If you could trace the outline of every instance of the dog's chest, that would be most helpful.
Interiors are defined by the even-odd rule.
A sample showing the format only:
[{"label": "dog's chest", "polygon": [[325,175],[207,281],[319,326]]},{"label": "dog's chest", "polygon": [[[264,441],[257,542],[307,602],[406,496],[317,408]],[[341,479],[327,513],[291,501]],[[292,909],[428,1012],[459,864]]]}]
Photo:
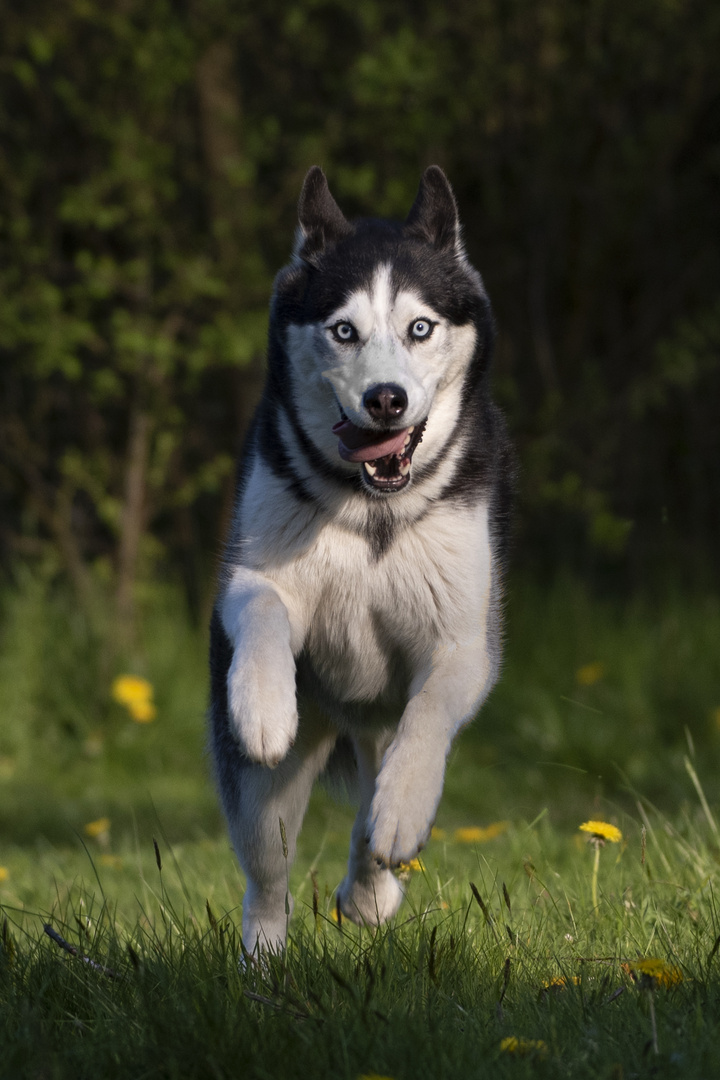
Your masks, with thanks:
[{"label": "dog's chest", "polygon": [[490,588],[490,557],[485,506],[469,510],[437,511],[402,532],[380,560],[374,560],[367,541],[330,523],[321,529],[301,554],[268,572],[286,598],[292,622],[303,629],[295,640],[330,693],[341,701],[372,701],[397,689],[396,682],[407,680],[430,664],[436,648],[479,633],[486,620]]}]

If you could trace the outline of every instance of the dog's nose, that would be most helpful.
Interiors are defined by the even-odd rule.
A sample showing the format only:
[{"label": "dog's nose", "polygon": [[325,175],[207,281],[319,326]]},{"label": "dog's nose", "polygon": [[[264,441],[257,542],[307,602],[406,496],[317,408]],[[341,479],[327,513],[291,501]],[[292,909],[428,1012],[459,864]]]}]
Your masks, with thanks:
[{"label": "dog's nose", "polygon": [[396,384],[387,383],[376,385],[368,389],[363,396],[363,406],[373,418],[387,423],[400,417],[406,409],[408,404],[407,394],[404,389]]}]

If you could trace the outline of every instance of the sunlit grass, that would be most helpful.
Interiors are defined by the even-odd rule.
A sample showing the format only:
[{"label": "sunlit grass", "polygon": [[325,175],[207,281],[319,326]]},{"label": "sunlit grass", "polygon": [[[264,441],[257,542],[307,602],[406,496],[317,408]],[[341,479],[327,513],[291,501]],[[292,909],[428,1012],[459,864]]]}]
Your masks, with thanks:
[{"label": "sunlit grass", "polygon": [[[713,891],[718,852],[701,812],[675,825],[644,806],[646,821],[621,818],[624,842],[608,850],[594,907],[585,847],[575,831],[553,827],[546,814],[534,824],[510,823],[501,836],[473,845],[446,838],[431,840],[417,870],[403,871],[407,900],[393,923],[377,932],[333,921],[334,888],[342,872],[346,837],[325,835],[303,849],[290,877],[297,904],[287,953],[257,962],[242,955],[239,906],[244,882],[225,841],[207,839],[174,846],[148,837],[114,850],[112,865],[91,837],[76,849],[10,849],[7,879],[0,884],[5,926],[0,965],[0,1024],[13,1038],[8,1067],[23,1061],[39,1074],[52,1058],[56,1076],[176,1076],[217,1075],[242,1076],[358,1076],[364,1073],[396,1077],[512,1076],[528,1062],[543,1076],[641,1075],[652,1066],[655,1075],[703,1076],[720,1055],[716,1049],[718,916]],[[46,923],[77,952],[73,956],[44,933]],[[654,979],[658,972],[674,972],[674,979]]]}]

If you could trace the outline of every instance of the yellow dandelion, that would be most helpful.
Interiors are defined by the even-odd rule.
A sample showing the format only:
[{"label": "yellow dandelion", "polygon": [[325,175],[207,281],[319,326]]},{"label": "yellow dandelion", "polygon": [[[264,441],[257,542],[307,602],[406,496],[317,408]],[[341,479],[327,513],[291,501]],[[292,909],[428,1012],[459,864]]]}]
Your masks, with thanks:
[{"label": "yellow dandelion", "polygon": [[719,706],[711,710],[711,718],[717,728],[720,729],[720,706]]},{"label": "yellow dandelion", "polygon": [[446,835],[446,830],[441,828],[435,827],[431,828],[431,839],[436,840],[441,840],[445,839]]},{"label": "yellow dandelion", "polygon": [[484,830],[480,827],[463,827],[455,830],[454,835],[454,839],[461,843],[471,843],[482,841]]},{"label": "yellow dandelion", "polygon": [[649,957],[623,965],[641,976],[641,980],[651,987],[660,986],[667,988],[677,984],[683,981],[683,975],[680,969],[665,962],[658,958]]},{"label": "yellow dandelion", "polygon": [[157,714],[156,706],[150,701],[139,701],[128,705],[128,708],[134,721],[143,724],[152,722],[155,718]]},{"label": "yellow dandelion", "polygon": [[407,873],[411,871],[424,871],[424,866],[419,858],[414,858],[408,862],[401,862],[398,867],[399,873]]},{"label": "yellow dandelion", "polygon": [[0,883],[7,881],[10,875],[8,868],[4,866],[0,866]]},{"label": "yellow dandelion", "polygon": [[114,680],[111,687],[111,692],[113,699],[120,703],[126,705],[132,702],[147,700],[153,696],[153,688],[149,681],[140,677],[129,675],[121,675]]},{"label": "yellow dandelion", "polygon": [[501,1052],[525,1056],[532,1054],[543,1056],[547,1053],[547,1044],[542,1040],[535,1040],[519,1038],[514,1036],[509,1036],[502,1040],[499,1047]]},{"label": "yellow dandelion", "polygon": [[370,1073],[368,1074],[361,1074],[358,1078],[358,1080],[393,1080],[393,1078],[388,1076],[382,1075],[375,1073]]},{"label": "yellow dandelion", "polygon": [[597,915],[598,909],[597,883],[599,867],[600,849],[606,842],[617,843],[622,839],[622,833],[617,827],[605,822],[593,820],[581,824],[578,829],[589,834],[588,841],[595,847],[595,853],[591,884],[593,908]]},{"label": "yellow dandelion", "polygon": [[87,823],[84,827],[84,831],[85,835],[91,838],[98,838],[108,833],[111,825],[110,819],[106,817],[102,817],[94,821]]},{"label": "yellow dandelion", "polygon": [[581,980],[579,976],[565,977],[567,976],[556,976],[544,982],[542,988],[543,991],[553,991],[566,989],[569,986],[580,985]]},{"label": "yellow dandelion", "polygon": [[149,681],[140,677],[129,675],[121,675],[114,680],[111,687],[111,695],[114,700],[127,708],[134,720],[139,723],[149,723],[156,717],[156,711],[153,701],[153,686]]},{"label": "yellow dandelion", "polygon": [[592,820],[584,823],[579,826],[580,830],[590,834],[590,842],[603,846],[606,841],[613,843],[619,843],[622,839],[622,833],[618,828],[606,822]]},{"label": "yellow dandelion", "polygon": [[581,686],[592,686],[603,678],[605,671],[605,665],[601,662],[596,661],[582,666],[576,671],[575,676],[577,684]]},{"label": "yellow dandelion", "polygon": [[460,843],[482,843],[493,839],[505,832],[508,827],[508,822],[502,821],[493,823],[486,827],[475,826],[459,828],[454,831],[454,839]]}]

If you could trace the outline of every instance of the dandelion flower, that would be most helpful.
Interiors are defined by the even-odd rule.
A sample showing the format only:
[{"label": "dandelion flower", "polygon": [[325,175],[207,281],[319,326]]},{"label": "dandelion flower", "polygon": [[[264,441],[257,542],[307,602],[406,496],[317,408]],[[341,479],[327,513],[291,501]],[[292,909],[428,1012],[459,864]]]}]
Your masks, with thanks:
[{"label": "dandelion flower", "polygon": [[134,702],[147,700],[152,697],[153,688],[149,681],[140,677],[129,675],[121,675],[114,680],[111,687],[112,698],[121,704],[127,705]]},{"label": "dandelion flower", "polygon": [[603,821],[591,820],[580,825],[579,830],[589,834],[588,840],[595,848],[595,854],[592,877],[592,895],[593,909],[597,912],[598,908],[597,885],[599,866],[600,848],[604,846],[606,842],[617,843],[622,839],[622,832],[616,827]]},{"label": "dandelion flower", "polygon": [[543,983],[542,991],[557,991],[565,989],[569,986],[574,985],[580,985],[581,980],[579,976],[565,977],[567,976],[556,976]]},{"label": "dandelion flower", "polygon": [[147,680],[133,675],[121,675],[114,680],[111,687],[111,695],[115,701],[127,708],[133,719],[138,723],[150,723],[156,716],[156,709],[153,703],[153,685]]},{"label": "dandelion flower", "polygon": [[514,1036],[510,1036],[503,1039],[500,1044],[500,1052],[514,1054],[521,1056],[525,1056],[531,1054],[537,1054],[543,1057],[547,1052],[547,1044],[542,1040],[534,1040],[519,1038]]},{"label": "dandelion flower", "polygon": [[408,873],[411,871],[424,871],[424,866],[419,858],[414,858],[408,862],[401,862],[398,867],[399,873]]},{"label": "dandelion flower", "polygon": [[433,826],[431,830],[431,839],[437,840],[441,840],[445,839],[447,830]]},{"label": "dandelion flower", "polygon": [[591,686],[601,680],[605,672],[605,664],[596,661],[582,666],[577,670],[575,676],[577,684],[581,686]]},{"label": "dandelion flower", "polygon": [[602,821],[592,820],[584,823],[579,826],[580,830],[590,834],[590,842],[603,846],[606,842],[617,843],[622,840],[622,833],[617,827]]},{"label": "dandelion flower", "polygon": [[9,872],[8,868],[4,866],[0,866],[0,883],[7,881],[9,877]]},{"label": "dandelion flower", "polygon": [[94,821],[87,823],[84,827],[84,831],[85,835],[91,838],[99,838],[109,832],[111,823],[109,818],[102,817]]},{"label": "dandelion flower", "polygon": [[486,827],[475,826],[459,828],[454,831],[454,838],[457,842],[464,843],[482,843],[493,839],[505,832],[508,827],[508,822],[503,821],[493,823]]},{"label": "dandelion flower", "polygon": [[394,1078],[374,1073],[370,1073],[368,1074],[363,1074],[358,1077],[358,1080],[392,1080]]},{"label": "dandelion flower", "polygon": [[156,718],[157,712],[156,708],[151,701],[139,701],[128,707],[134,721],[138,723],[150,723]]},{"label": "dandelion flower", "polygon": [[622,964],[623,969],[629,972],[633,978],[639,981],[639,989],[646,994],[652,1034],[651,1042],[654,1054],[659,1055],[657,1026],[654,1001],[654,990],[658,987],[668,988],[683,981],[683,976],[680,969],[667,964],[659,958],[647,957],[636,961]]},{"label": "dandelion flower", "polygon": [[649,988],[660,986],[667,988],[683,981],[683,975],[680,969],[665,962],[661,959],[650,957],[627,963],[627,968],[641,976],[641,982],[646,983]]}]

